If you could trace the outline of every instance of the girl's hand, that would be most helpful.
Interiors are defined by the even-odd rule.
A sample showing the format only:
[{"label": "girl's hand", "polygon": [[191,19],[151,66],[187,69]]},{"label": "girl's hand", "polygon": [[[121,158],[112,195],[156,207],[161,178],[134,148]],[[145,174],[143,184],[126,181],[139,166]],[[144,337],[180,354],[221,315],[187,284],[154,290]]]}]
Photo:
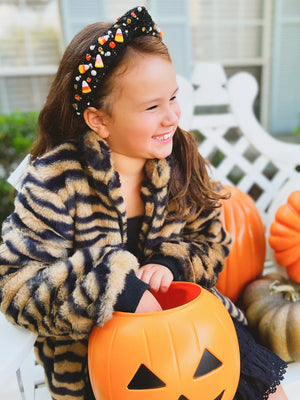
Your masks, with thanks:
[{"label": "girl's hand", "polygon": [[135,311],[135,313],[146,313],[153,312],[162,311],[162,309],[159,303],[149,290],[146,290],[141,298],[141,299]]},{"label": "girl's hand", "polygon": [[158,264],[147,264],[140,268],[137,272],[137,277],[146,283],[148,283],[154,292],[159,292],[157,291],[166,292],[170,285],[173,280],[173,275],[171,271],[166,267],[162,265]]}]

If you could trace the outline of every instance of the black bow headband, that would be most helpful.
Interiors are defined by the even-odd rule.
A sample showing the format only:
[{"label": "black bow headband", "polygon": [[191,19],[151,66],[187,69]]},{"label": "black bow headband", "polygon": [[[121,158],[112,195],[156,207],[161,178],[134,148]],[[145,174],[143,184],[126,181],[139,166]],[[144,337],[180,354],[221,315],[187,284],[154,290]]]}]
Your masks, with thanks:
[{"label": "black bow headband", "polygon": [[77,71],[74,82],[74,91],[72,95],[72,105],[75,110],[77,115],[82,115],[85,109],[91,105],[94,99],[95,93],[102,80],[109,70],[115,63],[123,52],[125,48],[133,38],[144,35],[152,35],[161,38],[163,34],[152,19],[145,7],[140,6],[130,10],[121,17],[106,31],[104,35],[98,38],[95,42],[91,44],[84,58],[82,59]]}]

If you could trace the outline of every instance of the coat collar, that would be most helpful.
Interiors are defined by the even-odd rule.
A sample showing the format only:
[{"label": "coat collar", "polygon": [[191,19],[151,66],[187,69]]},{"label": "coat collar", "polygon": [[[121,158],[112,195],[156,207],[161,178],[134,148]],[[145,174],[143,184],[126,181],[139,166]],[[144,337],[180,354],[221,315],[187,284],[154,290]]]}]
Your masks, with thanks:
[{"label": "coat collar", "polygon": [[[108,185],[113,181],[118,185],[119,178],[112,164],[111,151],[106,140],[101,138],[94,131],[89,131],[84,135],[83,140],[84,145],[83,148],[85,158],[89,171],[95,178],[103,183],[103,184]],[[156,159],[151,159],[146,161],[145,168],[146,183],[149,188],[160,190],[169,184],[171,167],[170,164],[170,157],[160,160]]]}]

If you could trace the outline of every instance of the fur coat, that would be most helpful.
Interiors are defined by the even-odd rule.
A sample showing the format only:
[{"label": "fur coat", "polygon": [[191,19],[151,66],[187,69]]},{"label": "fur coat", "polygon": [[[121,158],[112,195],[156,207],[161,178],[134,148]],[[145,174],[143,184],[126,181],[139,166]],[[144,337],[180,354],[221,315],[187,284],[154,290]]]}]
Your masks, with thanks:
[{"label": "fur coat", "polygon": [[214,287],[229,251],[230,237],[222,227],[218,209],[190,214],[188,210],[181,220],[166,220],[168,213],[172,212],[172,203],[168,199],[168,185],[170,174],[170,159],[148,160],[145,166],[145,180],[141,192],[145,205],[145,214],[138,245],[144,260],[139,260],[126,250],[127,228],[125,204],[121,196],[119,177],[112,165],[109,146],[93,132],[88,132],[84,137],[81,145],[66,143],[59,146],[34,161],[28,168],[20,191],[15,201],[15,210],[3,224],[3,243],[0,248],[0,302],[1,310],[9,320],[38,334],[35,349],[38,360],[44,366],[46,378],[53,400],[82,399],[87,379],[87,349],[89,333],[94,325],[102,325],[111,318],[118,295],[122,292],[127,274],[138,269],[141,262],[145,263],[155,258],[170,257],[177,261],[179,266],[179,280],[193,281],[208,288]]}]

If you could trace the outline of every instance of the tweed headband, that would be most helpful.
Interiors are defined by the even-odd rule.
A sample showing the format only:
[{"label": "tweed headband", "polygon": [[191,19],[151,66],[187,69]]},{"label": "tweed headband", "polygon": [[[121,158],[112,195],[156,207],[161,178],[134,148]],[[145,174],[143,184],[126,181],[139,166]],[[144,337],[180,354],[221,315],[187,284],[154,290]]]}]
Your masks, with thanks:
[{"label": "tweed headband", "polygon": [[92,105],[96,92],[100,85],[102,80],[110,69],[113,67],[124,52],[127,45],[133,38],[144,35],[150,35],[162,38],[162,33],[152,19],[145,7],[140,6],[130,10],[121,17],[100,37],[93,43],[89,47],[84,57],[81,61],[76,73],[73,88],[72,101],[72,105],[75,110],[77,115],[82,115],[85,109]]}]

